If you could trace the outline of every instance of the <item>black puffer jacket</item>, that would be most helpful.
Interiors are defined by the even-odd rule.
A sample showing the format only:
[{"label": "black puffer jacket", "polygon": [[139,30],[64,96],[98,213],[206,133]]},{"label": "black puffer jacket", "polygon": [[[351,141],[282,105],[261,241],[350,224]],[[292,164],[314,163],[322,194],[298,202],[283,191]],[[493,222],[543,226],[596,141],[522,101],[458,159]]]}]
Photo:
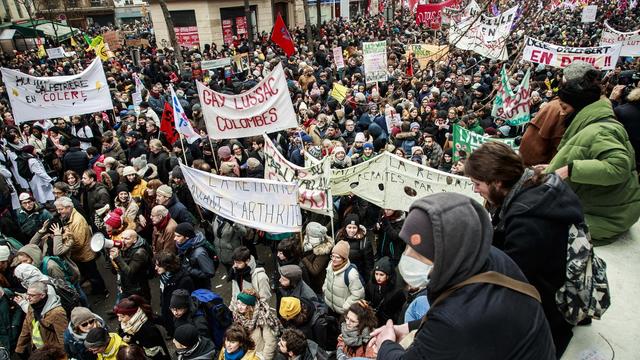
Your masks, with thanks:
[{"label": "black puffer jacket", "polygon": [[375,259],[374,256],[373,247],[370,240],[367,236],[367,230],[363,225],[359,225],[358,231],[354,237],[349,237],[343,227],[336,235],[337,241],[343,240],[348,242],[350,246],[349,261],[356,266],[362,278],[366,281],[370,278],[373,268]]},{"label": "black puffer jacket", "polygon": [[[499,213],[493,219],[497,224],[494,234],[494,245],[502,250],[514,260],[529,281],[540,293],[545,314],[549,323],[559,359],[572,337],[572,326],[564,320],[555,303],[555,293],[565,283],[568,230],[570,226],[584,221],[581,205],[577,195],[557,175],[553,174],[548,176],[543,184],[533,187],[521,187],[516,185],[507,196]],[[518,184],[529,178],[533,172],[528,169]]]},{"label": "black puffer jacket", "polygon": [[174,330],[172,314],[170,310],[170,301],[174,290],[183,289],[190,293],[196,290],[191,276],[182,269],[170,277],[166,276],[161,278],[161,280],[163,287],[160,300],[161,308],[161,314],[162,318],[160,322],[165,328],[168,334],[172,335]]}]

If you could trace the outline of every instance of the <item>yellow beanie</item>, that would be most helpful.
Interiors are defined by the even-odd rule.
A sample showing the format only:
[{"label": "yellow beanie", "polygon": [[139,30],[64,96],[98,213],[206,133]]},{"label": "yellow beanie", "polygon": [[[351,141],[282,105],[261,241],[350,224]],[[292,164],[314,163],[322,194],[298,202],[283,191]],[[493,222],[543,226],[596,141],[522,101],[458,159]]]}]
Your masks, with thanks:
[{"label": "yellow beanie", "polygon": [[280,316],[287,321],[292,319],[296,316],[301,312],[301,304],[299,298],[289,297],[282,297],[279,312]]}]

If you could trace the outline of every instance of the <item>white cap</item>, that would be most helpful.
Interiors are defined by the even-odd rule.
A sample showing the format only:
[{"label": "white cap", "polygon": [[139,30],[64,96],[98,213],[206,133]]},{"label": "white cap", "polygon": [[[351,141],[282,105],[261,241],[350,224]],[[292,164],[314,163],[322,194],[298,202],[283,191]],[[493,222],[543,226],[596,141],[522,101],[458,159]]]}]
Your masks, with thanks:
[{"label": "white cap", "polygon": [[6,261],[9,259],[10,253],[9,247],[5,245],[1,245],[3,246],[0,246],[0,261]]},{"label": "white cap", "polygon": [[19,195],[19,201],[21,202],[26,200],[30,200],[31,199],[31,195],[28,193],[24,192]]}]

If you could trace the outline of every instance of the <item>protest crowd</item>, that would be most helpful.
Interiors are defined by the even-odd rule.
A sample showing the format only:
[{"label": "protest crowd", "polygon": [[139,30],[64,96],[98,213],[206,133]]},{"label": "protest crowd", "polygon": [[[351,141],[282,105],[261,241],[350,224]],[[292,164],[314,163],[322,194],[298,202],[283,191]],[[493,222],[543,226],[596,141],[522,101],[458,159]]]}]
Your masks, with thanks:
[{"label": "protest crowd", "polygon": [[[130,27],[129,32],[145,33],[151,46],[118,48],[100,62],[95,39],[114,28],[91,27],[66,57],[53,60],[35,50],[0,55],[3,76],[0,99],[0,358],[102,360],[121,359],[262,359],[560,359],[572,339],[574,328],[596,322],[616,296],[609,298],[604,262],[593,254],[626,233],[640,216],[640,189],[635,152],[640,148],[640,45],[603,43],[607,32],[629,33],[640,29],[640,8],[635,1],[449,2],[450,7],[409,1],[388,20],[383,14],[392,1],[380,1],[378,9],[312,26],[310,39],[303,27],[258,34],[252,42],[235,36],[232,43],[177,49],[157,45],[149,26]],[[587,272],[597,288],[585,295],[573,287]],[[585,5],[598,7],[594,21],[584,21]],[[211,283],[221,276],[227,296]],[[107,311],[98,310],[96,302],[108,302]],[[176,51],[180,51],[185,62],[178,66]],[[65,75],[76,80],[49,81]]]}]

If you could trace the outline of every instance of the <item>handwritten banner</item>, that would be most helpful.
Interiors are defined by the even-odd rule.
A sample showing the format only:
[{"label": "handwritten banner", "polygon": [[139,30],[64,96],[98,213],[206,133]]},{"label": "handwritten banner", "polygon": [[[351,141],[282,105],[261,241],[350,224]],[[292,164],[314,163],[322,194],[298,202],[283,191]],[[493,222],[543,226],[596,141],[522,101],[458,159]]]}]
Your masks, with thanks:
[{"label": "handwritten banner", "polygon": [[508,54],[506,44],[517,10],[517,6],[496,17],[485,17],[479,21],[474,18],[469,18],[461,23],[452,23],[449,32],[448,42],[459,49],[473,51],[483,56],[497,60],[507,60]]},{"label": "handwritten banner", "polygon": [[581,22],[584,23],[591,23],[596,21],[596,18],[598,7],[597,5],[590,5],[583,8],[581,16]]},{"label": "handwritten banner", "polygon": [[443,2],[435,4],[419,4],[416,9],[416,14],[415,16],[416,24],[419,25],[425,24],[428,28],[433,29],[440,29],[442,22],[442,12],[444,8],[459,8],[459,0],[448,0]]},{"label": "handwritten banner", "polygon": [[565,68],[574,61],[580,60],[592,64],[596,69],[607,70],[614,70],[621,51],[621,43],[597,47],[574,47],[560,46],[548,43],[528,37],[526,37],[523,55],[524,60],[560,68]]},{"label": "handwritten banner", "polygon": [[438,46],[440,45],[416,44],[409,44],[409,52],[413,54],[418,61],[421,68],[426,68],[430,60],[436,61],[440,57],[444,57],[449,51],[449,47],[446,45]]},{"label": "handwritten banner", "polygon": [[4,68],[1,69],[3,81],[6,86],[14,117],[17,123],[34,120],[84,114],[100,111],[109,110],[113,108],[109,89],[100,59],[94,59],[87,69],[77,75],[49,77],[35,77],[16,70]]},{"label": "handwritten banner", "polygon": [[386,41],[380,41],[376,42],[363,42],[363,53],[365,74],[366,82],[383,82],[387,80],[388,73],[387,72],[387,60]]},{"label": "handwritten banner", "polygon": [[216,139],[242,138],[280,131],[285,129],[297,127],[297,119],[289,93],[286,78],[281,64],[279,63],[274,70],[253,88],[239,95],[229,95],[213,91],[200,82],[197,82],[198,92],[207,130],[210,137]]},{"label": "handwritten banner", "polygon": [[332,49],[333,53],[333,56],[336,67],[338,69],[344,68],[345,66],[342,50],[342,47],[336,47]]},{"label": "handwritten banner", "polygon": [[603,30],[600,42],[600,46],[609,46],[615,44],[621,44],[622,47],[620,52],[620,56],[631,57],[640,57],[640,29],[632,32],[620,32],[610,27],[608,23],[605,20],[605,26]]},{"label": "handwritten banner", "polygon": [[297,202],[298,188],[296,184],[278,182],[259,179],[225,177],[194,169],[180,164],[181,169],[196,204],[234,222],[263,231],[277,233],[301,231],[302,219],[300,208]]},{"label": "handwritten banner", "polygon": [[456,161],[459,157],[459,151],[463,150],[468,154],[470,154],[484,143],[490,141],[499,141],[505,143],[515,150],[518,148],[513,138],[494,138],[477,134],[462,127],[454,124],[453,129],[453,136],[454,158]]},{"label": "handwritten banner", "polygon": [[319,162],[308,167],[300,167],[288,161],[277,149],[269,137],[263,134],[265,142],[264,148],[265,164],[265,179],[286,182],[293,182],[297,183],[299,188],[298,201],[301,208],[307,210],[329,216],[332,216],[332,198],[330,192],[329,180],[331,172],[329,157]]},{"label": "handwritten banner", "polygon": [[495,99],[492,111],[492,116],[506,120],[507,124],[513,126],[518,126],[526,123],[530,121],[530,99],[531,95],[530,86],[530,70],[528,70],[519,86],[515,90],[511,89],[507,75],[505,66],[503,66],[501,73],[501,83]]}]

